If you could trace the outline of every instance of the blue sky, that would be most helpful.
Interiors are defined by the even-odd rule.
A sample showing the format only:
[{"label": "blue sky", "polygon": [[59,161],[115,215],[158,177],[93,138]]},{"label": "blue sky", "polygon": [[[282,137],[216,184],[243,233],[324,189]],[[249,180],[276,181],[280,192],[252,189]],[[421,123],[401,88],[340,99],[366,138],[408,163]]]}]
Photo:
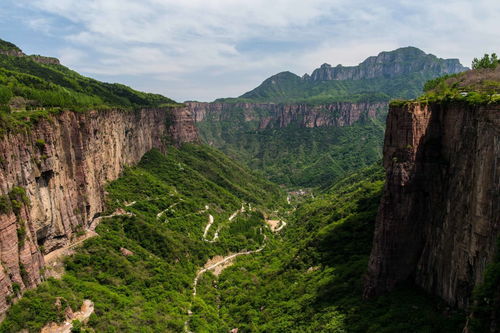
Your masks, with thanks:
[{"label": "blue sky", "polygon": [[500,0],[421,1],[293,0],[43,0],[1,0],[0,5],[0,38],[13,42],[29,54],[39,54],[58,57],[63,64],[83,74],[103,81],[124,83],[140,90],[160,93],[179,101],[190,100],[210,101],[216,98],[237,96],[255,87],[270,75],[287,70],[301,75],[312,70],[325,62],[332,64],[356,65],[367,57],[383,51],[411,45],[443,58],[458,58],[468,67],[473,57],[496,51],[500,54]]}]

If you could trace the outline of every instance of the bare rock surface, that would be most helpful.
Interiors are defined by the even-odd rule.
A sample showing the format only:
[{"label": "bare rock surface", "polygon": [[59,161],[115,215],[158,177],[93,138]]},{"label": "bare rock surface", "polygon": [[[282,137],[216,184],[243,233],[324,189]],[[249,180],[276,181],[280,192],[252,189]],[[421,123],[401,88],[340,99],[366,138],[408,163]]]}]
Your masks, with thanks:
[{"label": "bare rock surface", "polygon": [[223,121],[228,120],[234,117],[235,110],[242,110],[243,116],[245,122],[257,122],[257,129],[284,128],[293,124],[302,127],[312,128],[319,127],[336,127],[349,126],[362,119],[375,118],[378,111],[385,111],[387,108],[387,103],[383,102],[366,102],[356,103],[342,102],[318,105],[298,104],[251,103],[223,103],[215,102],[211,103],[193,102],[187,102],[186,105],[193,115],[196,122],[211,121]]},{"label": "bare rock surface", "polygon": [[473,287],[482,281],[487,264],[493,260],[500,231],[500,105],[473,106],[456,102],[445,105],[438,104],[422,105],[417,103],[391,107],[388,116],[384,147],[384,166],[386,170],[386,182],[377,219],[373,245],[365,287],[365,296],[377,295],[392,289],[400,282],[410,279],[429,292],[439,296],[450,304],[463,308],[469,308]]}]

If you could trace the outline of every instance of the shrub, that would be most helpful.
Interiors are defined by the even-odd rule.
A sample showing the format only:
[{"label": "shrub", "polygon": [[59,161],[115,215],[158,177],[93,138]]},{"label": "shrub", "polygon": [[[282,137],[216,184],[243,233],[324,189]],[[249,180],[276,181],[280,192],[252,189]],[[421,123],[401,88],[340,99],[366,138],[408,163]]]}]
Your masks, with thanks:
[{"label": "shrub", "polygon": [[42,139],[37,139],[35,143],[36,147],[40,150],[43,150],[46,144],[46,142]]}]

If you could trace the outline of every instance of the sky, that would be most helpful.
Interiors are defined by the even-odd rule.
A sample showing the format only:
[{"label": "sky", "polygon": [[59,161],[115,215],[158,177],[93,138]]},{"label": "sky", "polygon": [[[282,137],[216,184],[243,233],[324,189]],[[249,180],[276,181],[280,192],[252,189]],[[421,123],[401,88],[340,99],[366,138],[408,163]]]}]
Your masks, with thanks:
[{"label": "sky", "polygon": [[500,0],[494,0],[407,0],[362,1],[356,0],[0,0],[0,38],[15,43],[26,53],[58,57],[63,64],[83,74],[103,81],[124,83],[138,90],[159,93],[181,102],[187,100],[209,101],[223,97],[236,97],[257,86],[268,77],[282,71],[290,71],[300,75],[311,72],[325,62],[331,64],[356,65],[369,56],[406,46],[414,46],[442,58],[459,58],[463,65],[469,66],[473,58],[492,52],[500,53]]}]

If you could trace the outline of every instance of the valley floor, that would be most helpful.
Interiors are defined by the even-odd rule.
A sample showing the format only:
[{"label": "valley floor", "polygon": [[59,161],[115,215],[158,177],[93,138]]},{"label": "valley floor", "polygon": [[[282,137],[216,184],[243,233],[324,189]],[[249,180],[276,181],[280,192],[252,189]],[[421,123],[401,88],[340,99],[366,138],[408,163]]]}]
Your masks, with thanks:
[{"label": "valley floor", "polygon": [[276,186],[260,178],[213,149],[203,146],[187,145],[180,149],[171,148],[166,156],[154,151],[146,154],[139,165],[125,171],[122,177],[108,186],[108,212],[104,213],[95,229],[99,236],[86,239],[75,248],[73,254],[64,260],[64,270],[59,279],[50,278],[36,289],[26,292],[22,298],[12,306],[0,327],[0,332],[38,331],[49,322],[65,322],[68,308],[79,309],[84,300],[93,301],[94,311],[85,323],[73,322],[73,332],[198,332],[345,332],[459,332],[463,326],[463,316],[410,286],[375,300],[365,301],[361,299],[361,287],[371,244],[374,219],[382,185],[382,172],[377,165],[343,180],[315,198],[304,198],[303,202],[287,204],[287,195]]}]

